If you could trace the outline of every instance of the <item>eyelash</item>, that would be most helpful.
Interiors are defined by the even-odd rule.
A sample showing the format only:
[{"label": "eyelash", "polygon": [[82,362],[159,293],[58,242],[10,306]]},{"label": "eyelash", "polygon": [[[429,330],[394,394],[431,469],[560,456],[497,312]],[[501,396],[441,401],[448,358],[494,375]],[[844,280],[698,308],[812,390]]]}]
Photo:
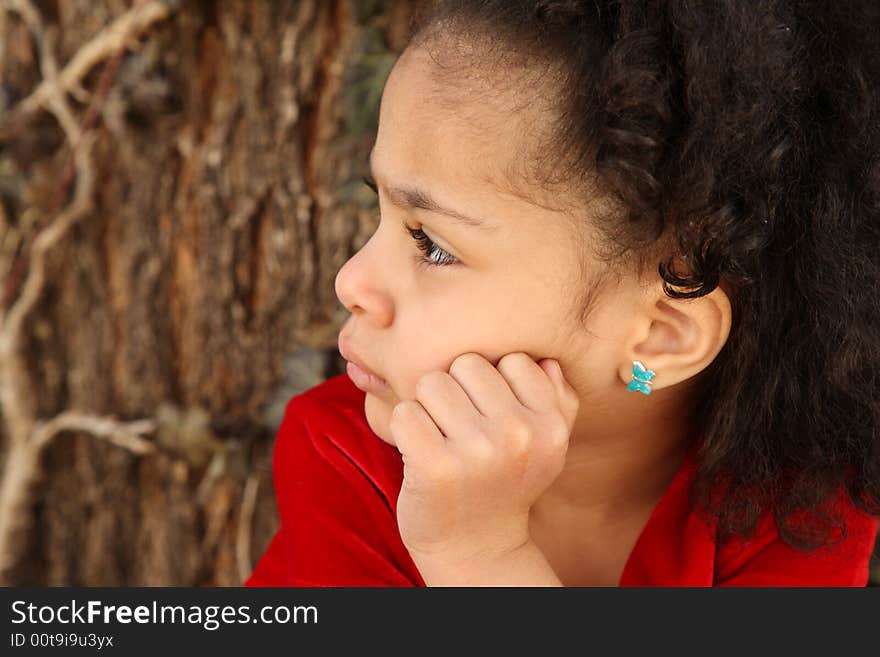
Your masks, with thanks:
[{"label": "eyelash", "polygon": [[[405,226],[411,237],[416,243],[421,255],[416,257],[416,264],[432,267],[443,267],[456,264],[458,260],[436,244],[420,229],[416,229]],[[374,181],[369,176],[364,176],[362,181],[378,195],[378,190]]]}]

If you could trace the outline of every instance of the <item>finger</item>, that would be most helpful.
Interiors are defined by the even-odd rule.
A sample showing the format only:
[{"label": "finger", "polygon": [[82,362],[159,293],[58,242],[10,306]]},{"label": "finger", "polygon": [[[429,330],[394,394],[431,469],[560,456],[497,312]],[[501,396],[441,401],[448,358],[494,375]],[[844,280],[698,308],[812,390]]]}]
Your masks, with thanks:
[{"label": "finger", "polygon": [[395,445],[403,457],[404,462],[413,465],[436,462],[443,458],[442,453],[445,448],[446,440],[430,416],[418,401],[410,400],[400,401],[393,409],[389,422],[389,428]]},{"label": "finger", "polygon": [[567,380],[563,372],[561,365],[558,360],[547,358],[540,361],[539,365],[547,374],[548,378],[552,381],[560,406],[564,412],[570,427],[573,425],[579,406],[579,395],[572,385]]},{"label": "finger", "polygon": [[416,398],[427,412],[442,434],[449,440],[467,440],[474,432],[474,428],[482,419],[480,414],[474,406],[469,396],[450,374],[438,370],[423,375],[416,384]]},{"label": "finger", "polygon": [[506,355],[501,359],[496,367],[498,371],[504,378],[513,393],[522,405],[534,411],[541,412],[557,408],[560,400],[554,383],[548,375],[546,370],[537,364],[529,355],[522,352],[515,352]]},{"label": "finger", "polygon": [[457,357],[450,366],[449,374],[459,385],[468,396],[473,406],[481,416],[487,417],[496,412],[499,407],[508,408],[515,403],[519,403],[515,395],[506,381],[491,362],[479,354],[472,352],[468,352]]}]

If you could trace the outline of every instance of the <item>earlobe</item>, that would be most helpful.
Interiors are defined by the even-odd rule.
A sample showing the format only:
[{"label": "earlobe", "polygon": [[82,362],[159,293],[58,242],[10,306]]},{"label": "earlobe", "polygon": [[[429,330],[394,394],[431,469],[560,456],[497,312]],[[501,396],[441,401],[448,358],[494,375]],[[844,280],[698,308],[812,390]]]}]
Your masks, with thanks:
[{"label": "earlobe", "polygon": [[[647,305],[641,333],[635,337],[625,362],[620,363],[619,371],[622,381],[629,385],[634,379],[633,362],[638,361],[646,368],[655,372],[650,388],[654,390],[677,384],[694,376],[707,367],[715,358],[728,339],[731,323],[731,307],[729,298],[722,287],[718,287],[708,295],[692,299],[671,299],[660,290]],[[630,389],[641,389],[636,383]]]}]

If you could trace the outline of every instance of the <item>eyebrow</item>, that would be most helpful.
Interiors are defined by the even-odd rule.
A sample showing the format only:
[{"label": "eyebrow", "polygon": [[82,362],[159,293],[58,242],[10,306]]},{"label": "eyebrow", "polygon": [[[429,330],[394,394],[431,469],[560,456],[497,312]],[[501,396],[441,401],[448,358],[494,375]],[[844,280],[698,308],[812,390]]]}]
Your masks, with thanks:
[{"label": "eyebrow", "polygon": [[[392,203],[399,207],[405,208],[420,209],[445,216],[455,222],[470,227],[485,231],[493,231],[497,228],[482,220],[468,216],[455,210],[444,207],[433,198],[428,191],[417,187],[395,186],[385,186],[385,190]],[[373,159],[374,149],[370,150],[368,164],[371,175],[376,178],[374,170]]]}]

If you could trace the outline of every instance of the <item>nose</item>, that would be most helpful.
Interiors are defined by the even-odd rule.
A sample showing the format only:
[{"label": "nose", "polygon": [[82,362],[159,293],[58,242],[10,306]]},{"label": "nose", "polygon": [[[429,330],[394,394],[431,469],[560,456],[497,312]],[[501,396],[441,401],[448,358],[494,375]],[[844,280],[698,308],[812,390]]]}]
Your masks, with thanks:
[{"label": "nose", "polygon": [[392,303],[384,283],[390,273],[382,265],[382,259],[377,252],[376,233],[372,238],[342,266],[335,278],[334,286],[337,297],[347,310],[354,315],[363,315],[363,321],[369,321],[379,329],[391,324],[392,312]]}]

